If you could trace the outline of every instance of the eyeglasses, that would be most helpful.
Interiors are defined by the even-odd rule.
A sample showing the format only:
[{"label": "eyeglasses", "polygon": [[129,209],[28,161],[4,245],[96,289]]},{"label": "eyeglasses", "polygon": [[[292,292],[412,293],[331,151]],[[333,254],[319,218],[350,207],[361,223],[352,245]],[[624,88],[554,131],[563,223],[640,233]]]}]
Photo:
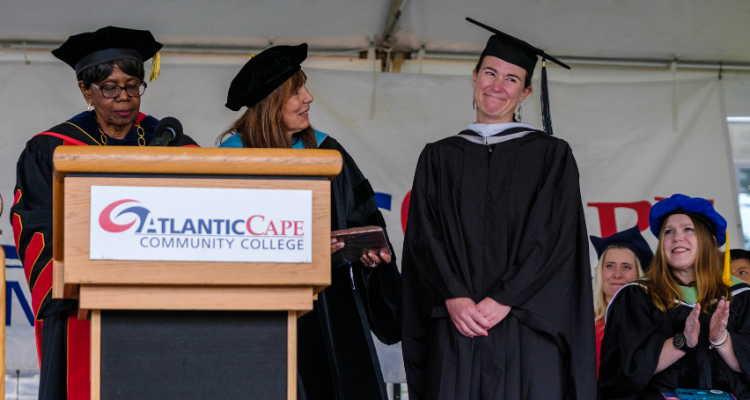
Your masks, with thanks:
[{"label": "eyeglasses", "polygon": [[145,93],[147,86],[146,82],[142,82],[138,85],[129,85],[124,87],[117,85],[112,85],[108,84],[100,87],[94,83],[90,84],[100,90],[105,98],[116,98],[121,95],[123,88],[129,97],[140,97]]}]

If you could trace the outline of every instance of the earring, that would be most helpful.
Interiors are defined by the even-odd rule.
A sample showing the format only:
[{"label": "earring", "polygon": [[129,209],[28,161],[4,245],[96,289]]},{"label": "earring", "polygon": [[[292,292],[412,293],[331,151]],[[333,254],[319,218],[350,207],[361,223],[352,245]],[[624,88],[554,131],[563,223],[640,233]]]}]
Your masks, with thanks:
[{"label": "earring", "polygon": [[521,122],[522,120],[522,107],[521,103],[519,103],[516,110],[515,115],[516,122]]},{"label": "earring", "polygon": [[476,104],[475,100],[472,101],[473,105],[473,110],[476,110]]},{"label": "earring", "polygon": [[88,106],[87,111],[91,111],[93,108],[93,104],[89,103]]}]

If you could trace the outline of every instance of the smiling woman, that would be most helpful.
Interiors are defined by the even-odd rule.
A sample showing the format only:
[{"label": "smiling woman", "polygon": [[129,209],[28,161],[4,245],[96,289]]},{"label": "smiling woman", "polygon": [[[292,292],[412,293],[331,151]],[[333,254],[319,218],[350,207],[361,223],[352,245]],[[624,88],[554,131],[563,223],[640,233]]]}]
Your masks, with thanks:
[{"label": "smiling woman", "polygon": [[602,399],[623,399],[628,398],[661,399],[664,392],[672,392],[677,388],[702,389],[717,389],[732,393],[739,399],[750,398],[750,285],[735,278],[723,279],[721,257],[718,246],[725,243],[726,222],[706,199],[675,195],[654,205],[649,216],[652,232],[659,237],[659,244],[650,269],[642,279],[624,286],[616,293],[607,310],[605,331],[601,349],[600,390]]},{"label": "smiling woman", "polygon": [[[388,400],[372,336],[373,332],[383,343],[392,344],[400,340],[401,279],[394,259],[386,252],[361,254],[360,260],[332,264],[332,284],[320,293],[312,311],[299,318],[298,341],[299,399],[341,399]],[[331,181],[331,231],[373,225],[385,228],[385,223],[376,203],[371,186],[351,157],[335,139],[312,128],[309,117],[313,96],[305,86],[307,78],[300,65],[307,57],[307,44],[272,47],[251,58],[239,72],[230,85],[226,107],[236,112],[247,106],[246,110],[217,140],[221,147],[317,149],[339,150],[343,159],[342,172]],[[341,250],[343,244],[332,240],[331,253]],[[249,248],[262,245],[260,241],[249,241]]]},{"label": "smiling woman", "polygon": [[642,276],[649,267],[653,258],[653,253],[648,244],[641,234],[639,227],[636,226],[605,238],[590,236],[591,241],[599,257],[594,273],[593,287],[594,291],[594,303],[596,330],[597,368],[605,326],[605,312],[611,300],[620,288]]},{"label": "smiling woman", "polygon": [[[540,56],[543,63],[554,58],[526,42],[475,21],[469,21],[492,32],[472,74],[477,119],[459,133],[425,145],[418,162],[411,191],[403,251],[404,310],[403,351],[409,394],[411,400],[434,399],[588,399],[596,397],[595,372],[595,345],[590,266],[577,167],[569,144],[552,136],[551,122],[546,116],[544,132],[521,122],[515,108],[533,91],[528,83]],[[542,95],[546,88],[543,68]],[[548,103],[541,103],[548,115]]]},{"label": "smiling woman", "polygon": [[477,110],[477,123],[488,124],[497,124],[515,122],[521,122],[516,117],[517,110],[528,95],[532,93],[531,82],[531,74],[522,68],[494,56],[482,56],[473,73],[474,100]]}]

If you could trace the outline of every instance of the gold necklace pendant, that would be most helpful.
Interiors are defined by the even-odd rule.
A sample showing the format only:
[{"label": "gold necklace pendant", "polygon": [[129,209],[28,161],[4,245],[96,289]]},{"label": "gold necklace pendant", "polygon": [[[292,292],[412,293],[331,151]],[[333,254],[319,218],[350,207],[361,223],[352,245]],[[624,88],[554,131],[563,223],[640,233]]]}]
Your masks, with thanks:
[{"label": "gold necklace pendant", "polygon": [[[139,136],[138,139],[138,144],[140,148],[146,146],[145,131],[138,123],[134,125]],[[98,119],[95,115],[95,121],[96,119],[98,129],[101,134],[101,141],[103,146],[107,146],[108,141],[107,134],[103,131],[101,127],[98,123]]]},{"label": "gold necklace pendant", "polygon": [[107,146],[107,135],[99,128],[100,129],[101,137],[101,142],[103,146]]},{"label": "gold necklace pendant", "polygon": [[98,118],[95,113],[94,117],[97,124],[98,129],[101,135],[101,138],[100,138],[102,146],[107,146],[107,141],[108,143],[107,136],[103,130],[102,129],[98,122]]},{"label": "gold necklace pendant", "polygon": [[137,132],[139,136],[138,139],[138,145],[141,147],[146,146],[145,136],[144,138],[145,133],[144,129],[139,125],[141,124],[137,124],[136,127]]}]

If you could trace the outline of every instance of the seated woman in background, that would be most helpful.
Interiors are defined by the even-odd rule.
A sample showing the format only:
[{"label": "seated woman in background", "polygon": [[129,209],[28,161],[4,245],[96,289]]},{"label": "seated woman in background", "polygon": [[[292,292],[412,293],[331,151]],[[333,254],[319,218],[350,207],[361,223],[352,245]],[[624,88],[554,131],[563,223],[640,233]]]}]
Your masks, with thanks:
[{"label": "seated woman in background", "polygon": [[726,222],[708,200],[676,194],[655,204],[651,209],[649,219],[652,231],[660,240],[650,269],[642,279],[624,286],[615,295],[606,313],[606,327],[601,349],[600,394],[602,399],[663,399],[663,392],[674,392],[676,388],[693,389],[717,389],[732,393],[739,399],[750,399],[750,285],[729,275],[729,258],[722,269],[722,258],[718,247],[726,242]]},{"label": "seated woman in background", "polygon": [[639,227],[636,226],[605,238],[589,236],[599,258],[594,275],[594,301],[596,328],[597,366],[598,372],[600,350],[605,326],[604,318],[606,309],[614,295],[621,287],[641,277],[651,264],[653,253],[648,244],[641,234]]},{"label": "seated woman in background", "polygon": [[[355,262],[335,263],[332,267],[331,286],[319,293],[313,310],[300,318],[298,324],[298,349],[299,393],[301,399],[339,399],[388,400],[385,386],[371,331],[385,344],[400,342],[401,279],[394,258],[384,252],[377,254],[371,251]],[[267,49],[248,61],[231,83],[226,106],[235,112],[244,106],[248,109],[217,140],[221,147],[323,149],[339,150],[343,159],[342,172],[331,181],[331,230],[337,230],[374,225],[385,228],[385,222],[377,206],[372,188],[351,157],[335,139],[311,127],[308,114],[313,97],[305,87],[306,77],[300,65],[307,57],[307,44],[296,46],[278,46]],[[341,248],[343,243],[332,243],[332,253]]]},{"label": "seated woman in background", "polygon": [[742,249],[732,249],[730,253],[731,259],[731,271],[732,275],[739,278],[748,283],[750,283],[750,251]]}]

